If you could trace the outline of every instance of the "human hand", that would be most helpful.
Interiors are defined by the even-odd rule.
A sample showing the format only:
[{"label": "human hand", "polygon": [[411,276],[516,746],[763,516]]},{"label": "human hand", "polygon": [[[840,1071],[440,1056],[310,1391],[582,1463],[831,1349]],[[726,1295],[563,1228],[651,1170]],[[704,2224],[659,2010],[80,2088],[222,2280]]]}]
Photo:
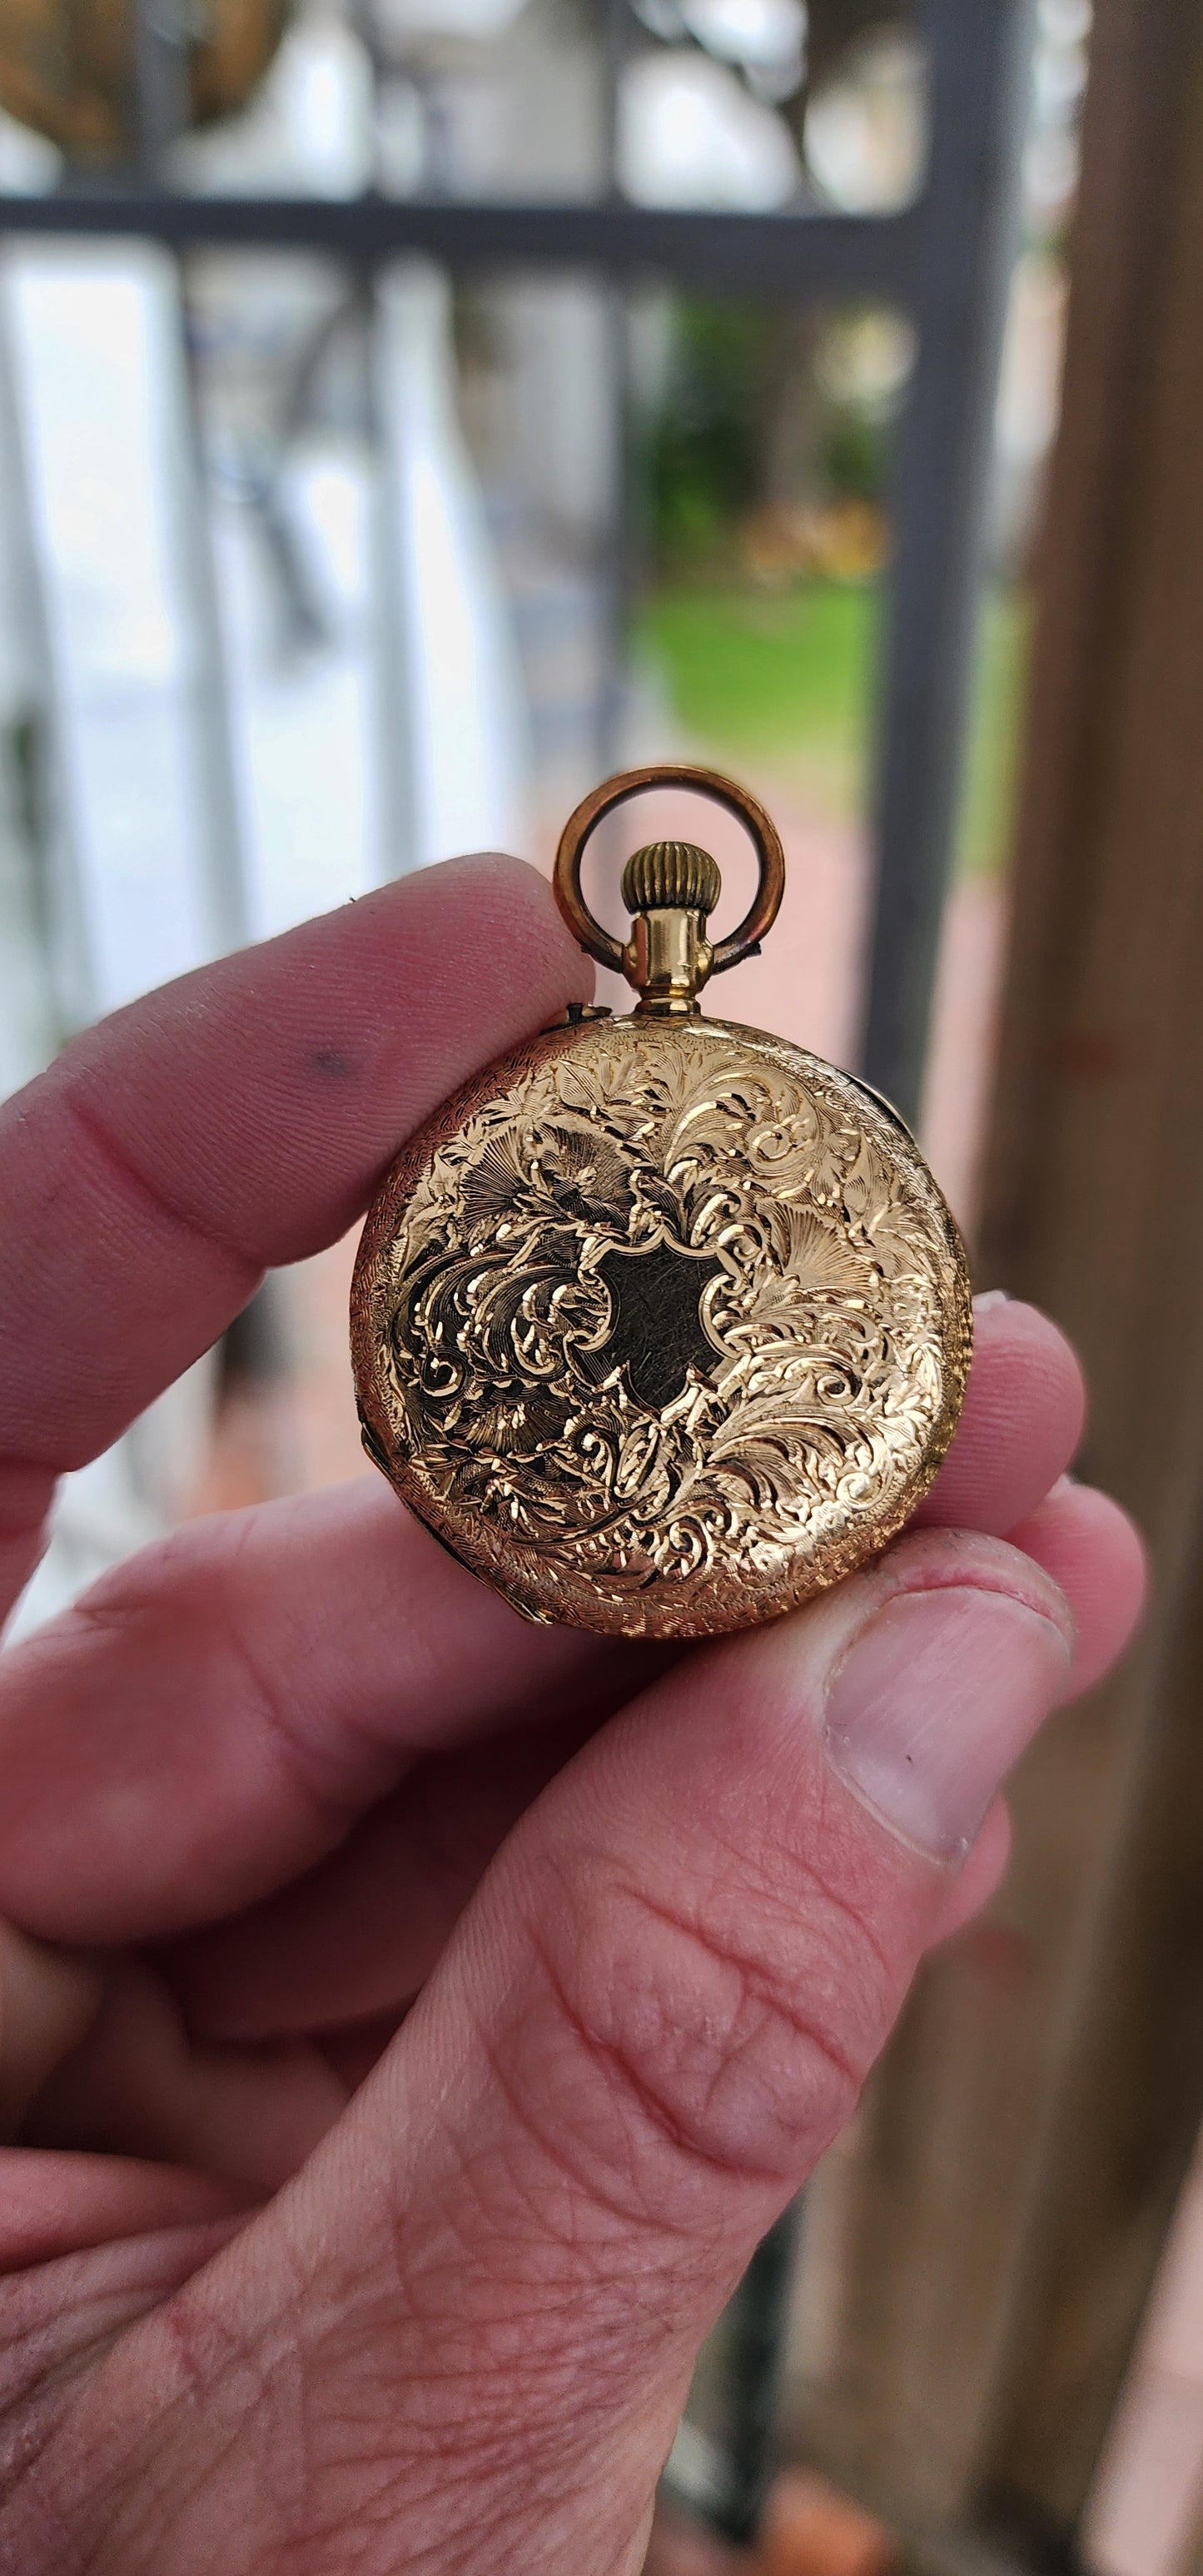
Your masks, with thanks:
[{"label": "human hand", "polygon": [[[0,1664],[0,2559],[23,2576],[380,2576],[401,2569],[627,2576],[639,2566],[655,2480],[674,2433],[697,2348],[759,2239],[847,2116],[923,1951],[985,1899],[1006,1858],[1000,1782],[1046,1712],[1107,1668],[1137,1615],[1140,1548],[1115,1506],[1062,1478],[1081,1429],[1080,1377],[1066,1344],[1031,1308],[986,1301],[962,1426],[918,1525],[876,1565],[780,1624],[680,1656],[525,1624],[439,1550],[378,1480],[195,1524],[122,1566]],[[34,1564],[56,1473],[93,1455],[221,1331],[271,1266],[309,1255],[349,1227],[405,1133],[469,1073],[585,988],[542,881],[510,861],[476,860],[429,872],[152,996],[87,1035],[0,1115],[6,1227],[0,1246],[0,1569],[10,1601]]]}]

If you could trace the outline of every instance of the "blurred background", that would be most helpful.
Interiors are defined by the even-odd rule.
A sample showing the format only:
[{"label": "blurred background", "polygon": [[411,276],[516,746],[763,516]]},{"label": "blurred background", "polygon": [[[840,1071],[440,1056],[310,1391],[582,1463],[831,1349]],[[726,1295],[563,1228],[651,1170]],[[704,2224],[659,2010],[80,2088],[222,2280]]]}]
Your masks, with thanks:
[{"label": "blurred background", "polygon": [[[1156,1603],[1137,1656],[1031,1759],[1017,1789],[1017,1861],[989,1918],[933,1962],[857,2122],[760,2259],[707,2355],[668,2473],[655,2565],[859,2576],[894,2567],[1186,2576],[1203,2566],[1203,1906],[1197,1612],[1203,1418],[1197,1293],[1203,585],[1203,21],[1179,0],[595,0],[0,0],[0,1091],[16,1090],[87,1020],[197,962],[465,848],[516,849],[546,868],[568,808],[609,769],[679,757],[732,769],[770,805],[785,838],[790,887],[775,939],[715,1005],[865,1070],[912,1118],[974,1247],[978,1280],[1041,1298],[1085,1348],[1097,1391],[1088,1466],[1137,1510],[1154,1552]],[[268,1285],[221,1346],[61,1496],[52,1549],[16,1616],[28,1628],[138,1541],[184,1516],[363,1473],[346,1354],[350,1242]],[[723,826],[724,930],[745,906],[750,860]],[[635,807],[627,842],[698,819],[663,796]],[[617,844],[596,864],[595,908],[616,911]]]}]

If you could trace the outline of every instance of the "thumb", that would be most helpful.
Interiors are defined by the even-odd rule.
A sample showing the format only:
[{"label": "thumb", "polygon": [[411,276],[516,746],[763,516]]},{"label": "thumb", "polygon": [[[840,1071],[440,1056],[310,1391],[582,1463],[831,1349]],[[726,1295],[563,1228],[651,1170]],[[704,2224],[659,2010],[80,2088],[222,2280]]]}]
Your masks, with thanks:
[{"label": "thumb", "polygon": [[655,2480],[674,2433],[698,2347],[756,2243],[848,2115],[996,1787],[1067,1682],[1073,1628],[1062,1594],[1037,1567],[999,1540],[928,1533],[791,1619],[686,1659],[575,1757],[509,1839],[399,2038],[295,2184],[162,2311],[135,2328],[93,2381],[88,2404],[153,2423],[118,2500],[108,2491],[97,2568],[208,2570],[219,2532],[223,2571],[425,2569],[609,2576],[637,2569]]}]

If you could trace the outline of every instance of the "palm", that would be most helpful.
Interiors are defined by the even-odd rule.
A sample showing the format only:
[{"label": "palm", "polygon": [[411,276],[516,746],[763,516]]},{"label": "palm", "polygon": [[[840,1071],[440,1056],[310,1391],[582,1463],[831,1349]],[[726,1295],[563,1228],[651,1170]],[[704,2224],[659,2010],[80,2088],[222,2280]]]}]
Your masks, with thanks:
[{"label": "palm", "polygon": [[[671,1657],[522,1624],[437,1549],[377,1482],[201,1524],[119,1570],[0,1671],[0,2157],[11,2483],[1,2528],[30,2572],[81,2567],[342,2567],[310,2494],[316,2472],[299,2472],[296,2494],[263,2507],[260,2435],[240,2433],[256,2482],[253,2513],[230,2466],[221,2354],[278,2345],[294,2293],[289,2352],[316,2336],[336,2417],[351,2375],[371,2428],[345,2510],[375,2530],[380,2476],[396,2479],[397,2372],[427,2428],[462,2380],[459,2458],[483,2400],[479,2353],[495,2334],[533,2354],[552,2444],[564,2250],[606,2238],[606,2280],[626,2278],[613,2175],[633,2154],[626,2042],[597,2041],[602,2088],[586,2119],[543,1995],[539,1887],[554,1884],[554,1945],[621,1830],[631,1847],[572,1955],[585,1976],[621,1916],[643,1834],[666,1850],[677,1834],[673,1903],[647,1909],[623,1972],[638,1985],[676,1901],[708,1797],[732,1797],[720,1718],[746,1699],[759,1706],[788,1628],[673,1667]],[[86,1040],[8,1113],[0,1153],[12,1212],[1,1252],[0,1557],[11,1596],[29,1570],[55,1474],[107,1440],[207,1343],[273,1264],[334,1239],[413,1122],[485,1056],[552,1015],[580,970],[551,922],[541,888],[501,863],[470,862],[384,895],[153,1000]],[[1077,1439],[1081,1403],[1075,1366],[1060,1339],[1023,1307],[986,1319],[961,1433],[923,1518],[964,1536],[963,1581],[1033,1587],[1045,1624],[1051,1575],[1077,1613],[1076,1687],[1103,1669],[1131,1623],[1140,1580],[1131,1534],[1109,1504],[1077,1487],[1052,1490]],[[642,2362],[625,2349],[609,2398],[604,2366],[585,2374],[600,2413],[582,2528],[601,2533],[588,2565],[633,2564],[638,2525],[696,2342],[758,2233],[824,2140],[840,2106],[814,2107],[768,2174],[707,2132],[705,2162],[726,2172],[722,2224],[703,2208],[690,2288],[663,2292],[674,2335],[640,2397]],[[875,1855],[895,1958],[877,2011],[847,2043],[867,2063],[905,1986],[916,1949],[981,1899],[1001,1863],[1005,1837],[995,1808],[960,1877]],[[394,2538],[371,2565],[405,2565],[415,2529],[446,2567],[473,2564],[467,2506],[453,2532],[413,2444]],[[130,2499],[195,2439],[176,2420],[182,2385],[208,2428],[183,2501],[141,2520]],[[531,2217],[532,2171],[542,2154],[557,2194],[582,2196],[555,2264]],[[560,2523],[515,2503],[515,2564],[558,2564]],[[596,2333],[619,2333],[587,2260],[584,2305]],[[431,2299],[431,2265],[468,2262],[446,2302]],[[449,2372],[447,2340],[472,2310],[476,2341]],[[532,2441],[515,2358],[515,2457]],[[639,2265],[649,2253],[651,2181],[640,2180]],[[662,1767],[631,1804],[632,1762]],[[197,2317],[224,2318],[215,2362]],[[397,2291],[397,2209],[408,2247]]]}]

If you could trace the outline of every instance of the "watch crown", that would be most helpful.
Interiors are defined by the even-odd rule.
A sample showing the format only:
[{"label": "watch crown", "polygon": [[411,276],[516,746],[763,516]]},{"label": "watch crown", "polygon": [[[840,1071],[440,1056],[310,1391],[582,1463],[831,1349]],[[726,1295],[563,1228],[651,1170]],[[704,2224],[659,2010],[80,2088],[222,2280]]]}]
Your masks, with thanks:
[{"label": "watch crown", "polygon": [[710,854],[698,846],[684,841],[663,840],[640,847],[627,861],[622,878],[622,900],[631,913],[639,915],[654,910],[685,910],[707,917],[716,908],[721,892],[720,868]]}]

